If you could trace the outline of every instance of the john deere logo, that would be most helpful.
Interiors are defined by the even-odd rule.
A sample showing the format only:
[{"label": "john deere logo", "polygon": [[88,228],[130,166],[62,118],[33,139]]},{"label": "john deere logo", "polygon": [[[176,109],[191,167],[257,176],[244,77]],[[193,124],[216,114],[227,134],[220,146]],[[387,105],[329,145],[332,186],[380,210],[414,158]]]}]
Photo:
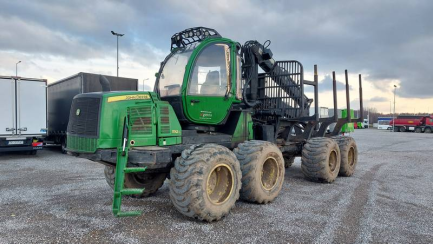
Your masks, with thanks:
[{"label": "john deere logo", "polygon": [[78,109],[76,111],[76,116],[79,116],[81,111],[82,110]]}]

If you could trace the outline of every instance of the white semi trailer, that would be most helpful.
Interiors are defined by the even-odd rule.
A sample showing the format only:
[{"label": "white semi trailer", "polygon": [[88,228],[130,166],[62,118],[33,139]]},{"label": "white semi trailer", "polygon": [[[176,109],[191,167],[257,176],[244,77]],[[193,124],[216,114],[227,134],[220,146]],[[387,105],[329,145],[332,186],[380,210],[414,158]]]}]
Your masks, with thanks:
[{"label": "white semi trailer", "polygon": [[0,152],[15,151],[23,151],[34,155],[39,150],[43,149],[43,139],[47,134],[47,81],[44,79],[38,79],[7,76],[0,76]]}]

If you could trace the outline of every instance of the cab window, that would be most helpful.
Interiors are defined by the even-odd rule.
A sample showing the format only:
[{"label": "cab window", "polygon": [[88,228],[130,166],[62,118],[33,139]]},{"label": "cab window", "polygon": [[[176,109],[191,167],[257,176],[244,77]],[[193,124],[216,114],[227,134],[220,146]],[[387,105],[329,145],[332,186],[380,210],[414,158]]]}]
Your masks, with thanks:
[{"label": "cab window", "polygon": [[230,49],[228,45],[224,44],[211,44],[202,50],[195,62],[192,74],[191,73],[188,88],[188,95],[217,96],[224,96],[229,91],[230,85]]},{"label": "cab window", "polygon": [[166,63],[160,76],[159,81],[159,91],[161,97],[172,96],[179,96],[182,84],[186,66],[188,62],[190,56],[193,50],[185,50],[183,51],[179,51],[170,57]]},{"label": "cab window", "polygon": [[236,99],[241,100],[242,98],[242,91],[243,85],[242,74],[241,63],[241,59],[240,55],[237,55],[236,76]]}]

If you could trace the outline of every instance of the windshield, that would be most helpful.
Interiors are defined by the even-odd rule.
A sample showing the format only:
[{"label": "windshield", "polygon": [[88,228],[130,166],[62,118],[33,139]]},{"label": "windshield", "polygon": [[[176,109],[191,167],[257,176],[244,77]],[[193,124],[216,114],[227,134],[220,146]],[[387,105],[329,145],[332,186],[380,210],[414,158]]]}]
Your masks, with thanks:
[{"label": "windshield", "polygon": [[183,81],[185,69],[192,51],[191,49],[183,51],[180,51],[169,58],[164,67],[159,79],[159,86],[160,96],[162,97],[179,95]]}]

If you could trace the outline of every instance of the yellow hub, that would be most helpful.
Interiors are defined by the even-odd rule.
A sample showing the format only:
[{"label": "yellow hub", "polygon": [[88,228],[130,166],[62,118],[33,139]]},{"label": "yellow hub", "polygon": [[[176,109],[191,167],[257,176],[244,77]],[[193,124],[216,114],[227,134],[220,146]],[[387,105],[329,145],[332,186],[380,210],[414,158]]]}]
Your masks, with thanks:
[{"label": "yellow hub", "polygon": [[329,159],[328,165],[329,165],[330,172],[333,173],[335,171],[337,164],[338,159],[337,158],[337,152],[333,150],[330,154]]},{"label": "yellow hub", "polygon": [[272,157],[268,157],[264,162],[261,174],[261,180],[263,188],[267,190],[271,190],[272,189],[276,186],[279,173],[279,169],[278,164],[276,159]]},{"label": "yellow hub", "polygon": [[348,162],[350,166],[353,166],[355,162],[355,154],[354,149],[352,146],[349,150],[348,155]]},{"label": "yellow hub", "polygon": [[207,187],[206,191],[209,199],[212,203],[218,205],[222,204],[228,200],[232,193],[234,186],[234,178],[232,170],[230,167],[224,164],[217,164],[211,171],[208,177],[207,182]]}]

